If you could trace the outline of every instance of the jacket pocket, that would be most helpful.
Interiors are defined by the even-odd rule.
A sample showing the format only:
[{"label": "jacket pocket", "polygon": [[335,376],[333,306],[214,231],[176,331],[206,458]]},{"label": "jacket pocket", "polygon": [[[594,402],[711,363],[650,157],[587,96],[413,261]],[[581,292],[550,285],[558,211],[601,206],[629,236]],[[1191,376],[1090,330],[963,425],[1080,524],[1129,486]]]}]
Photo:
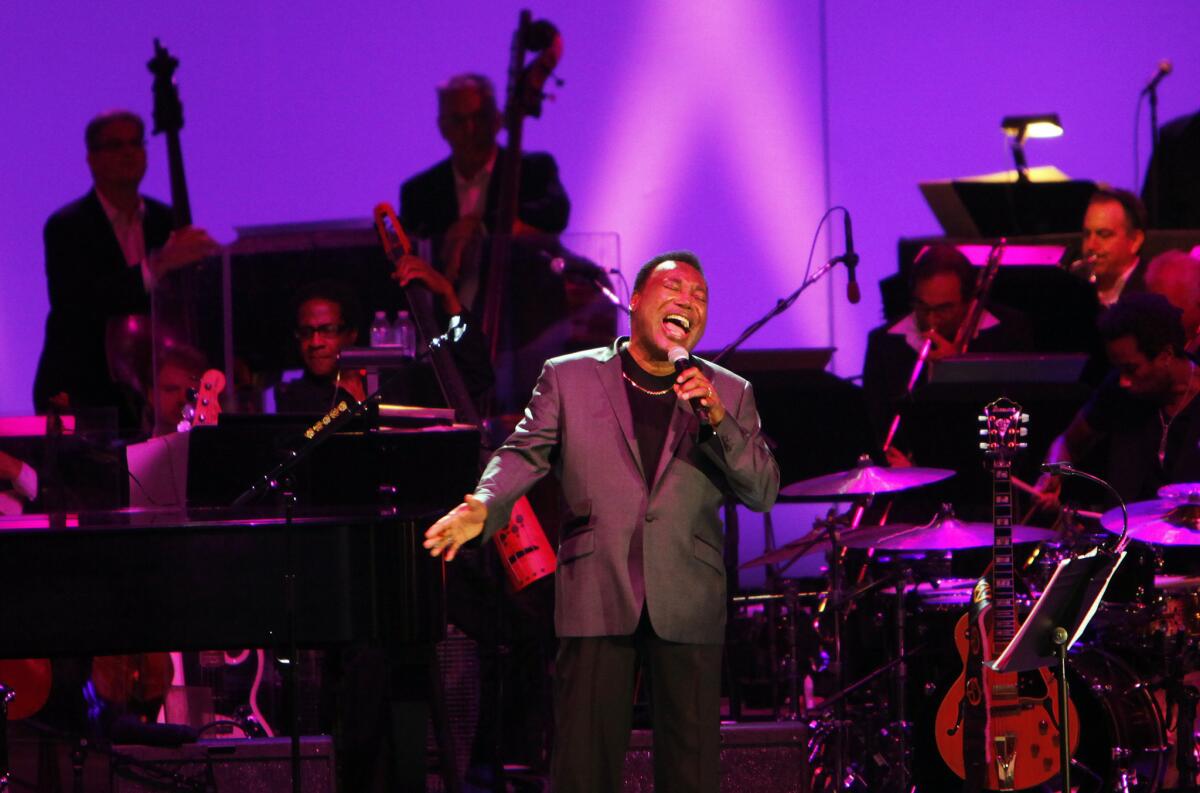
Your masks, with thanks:
[{"label": "jacket pocket", "polygon": [[694,554],[696,558],[723,574],[725,570],[724,560],[722,551],[709,544],[707,541],[698,536],[694,536]]},{"label": "jacket pocket", "polygon": [[593,529],[586,529],[566,537],[560,542],[558,554],[558,564],[564,564],[593,553],[594,549],[595,538]]}]

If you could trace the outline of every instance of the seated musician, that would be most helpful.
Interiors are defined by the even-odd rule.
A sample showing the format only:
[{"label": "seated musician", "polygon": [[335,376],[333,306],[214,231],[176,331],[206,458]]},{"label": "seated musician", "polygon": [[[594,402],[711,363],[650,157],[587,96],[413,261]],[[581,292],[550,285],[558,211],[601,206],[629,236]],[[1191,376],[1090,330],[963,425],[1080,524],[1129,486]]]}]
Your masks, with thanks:
[{"label": "seated musician", "polygon": [[[976,287],[977,271],[958,249],[949,245],[934,245],[922,251],[914,263],[910,280],[912,312],[894,324],[877,327],[869,335],[863,373],[864,392],[873,425],[881,441],[885,437],[893,415],[905,392],[920,350],[928,339],[932,342],[928,360],[933,361],[959,353],[954,341],[967,317]],[[1032,329],[1024,315],[1007,307],[991,304],[983,314],[969,347],[971,352],[1012,352],[1032,349]],[[905,464],[903,456],[893,447],[888,453],[891,464]]]},{"label": "seated musician", "polygon": [[169,349],[160,354],[153,390],[150,421],[153,435],[160,436],[175,432],[184,418],[184,409],[194,398],[193,390],[198,386],[204,371],[208,368],[204,356],[193,348],[181,345]]},{"label": "seated musician", "polygon": [[17,515],[22,514],[30,502],[34,501],[38,494],[38,480],[36,471],[26,463],[0,450],[0,516]]},{"label": "seated musician", "polygon": [[1099,300],[1104,307],[1114,304],[1122,295],[1145,291],[1145,265],[1139,254],[1145,240],[1147,217],[1145,208],[1138,197],[1129,191],[1118,189],[1099,189],[1091,196],[1085,215],[1081,240],[1083,257],[1090,267]]},{"label": "seated musician", "polygon": [[339,365],[339,356],[342,350],[355,344],[362,321],[362,312],[358,298],[347,285],[333,280],[324,280],[307,284],[294,298],[296,323],[294,332],[304,369],[302,378],[278,386],[275,405],[279,412],[320,414],[329,411],[340,398],[360,401],[366,398],[365,383],[358,370],[343,370]]},{"label": "seated musician", "polygon": [[1190,355],[1194,355],[1200,345],[1200,260],[1181,250],[1167,250],[1151,260],[1146,270],[1146,286],[1149,291],[1163,295],[1175,307],[1180,310],[1186,340],[1185,348]]},{"label": "seated musician", "polygon": [[[1200,372],[1184,351],[1185,338],[1180,311],[1159,294],[1143,293],[1126,296],[1100,316],[1099,331],[1114,370],[1062,434],[1054,440],[1047,454],[1047,461],[1078,462],[1102,440],[1108,440],[1107,469],[1101,473],[1127,501],[1152,499],[1163,484],[1200,481],[1200,399]],[[1061,477],[1046,475],[1037,482],[1044,506],[1056,505],[1062,486]]]},{"label": "seated musician", "polygon": [[[305,373],[297,380],[280,384],[276,394],[276,409],[280,412],[325,413],[340,399],[349,398],[360,401],[368,395],[361,372],[337,366],[340,353],[357,342],[362,319],[362,309],[357,295],[345,284],[329,279],[305,285],[295,297],[296,337]],[[417,282],[429,289],[436,299],[433,320],[444,335],[470,396],[477,402],[486,394],[494,379],[486,342],[471,315],[462,306],[450,282],[418,256],[404,256],[390,277],[403,287]],[[441,398],[431,373],[422,369],[389,389],[388,397],[412,404],[441,404]]]},{"label": "seated musician", "polygon": [[[495,140],[503,124],[492,81],[481,74],[459,74],[438,87],[438,130],[450,149],[450,156],[402,183],[400,194],[400,218],[405,229],[415,236],[432,239],[435,244],[435,260],[453,284],[466,307],[476,307],[475,300],[481,286],[478,272],[473,270],[471,247],[478,248],[486,232],[503,232],[495,227],[499,193],[498,163],[505,156]],[[558,174],[558,166],[548,153],[525,153],[521,158],[515,233],[538,232],[557,234],[566,229],[571,205]]]},{"label": "seated musician", "polygon": [[217,252],[217,245],[202,229],[191,227],[172,231],[171,208],[138,192],[147,167],[144,120],[132,112],[121,110],[103,113],[90,120],[84,134],[93,187],[86,195],[54,212],[44,227],[45,263],[50,303],[43,348],[34,383],[34,408],[41,413],[53,406],[60,411],[105,407],[116,408],[121,426],[135,429],[141,416],[111,376],[105,349],[106,325],[112,317],[149,313],[149,290],[157,277]]}]

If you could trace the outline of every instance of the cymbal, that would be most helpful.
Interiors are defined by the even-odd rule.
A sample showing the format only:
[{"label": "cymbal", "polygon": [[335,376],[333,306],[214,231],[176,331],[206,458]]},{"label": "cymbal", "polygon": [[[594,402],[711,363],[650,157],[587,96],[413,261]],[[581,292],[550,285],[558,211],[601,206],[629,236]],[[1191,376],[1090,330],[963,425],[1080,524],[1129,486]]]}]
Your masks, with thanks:
[{"label": "cymbal", "polygon": [[820,497],[859,496],[898,491],[919,487],[946,479],[954,475],[955,471],[947,469],[912,467],[897,468],[879,467],[872,464],[869,457],[864,455],[854,469],[796,482],[781,489],[780,495],[787,497]]},{"label": "cymbal", "polygon": [[747,569],[766,564],[781,565],[790,563],[785,571],[789,576],[801,578],[822,576],[827,568],[827,556],[831,548],[827,537],[810,534],[741,564],[738,569]]},{"label": "cymbal", "polygon": [[[843,534],[842,543],[853,548],[874,548],[899,551],[927,551],[954,550],[992,546],[995,529],[991,523],[961,521],[951,513],[940,513],[930,523],[921,525],[907,524],[892,524],[866,528]],[[1053,530],[1021,525],[1012,526],[1014,544],[1045,541],[1053,538],[1057,535]]]},{"label": "cymbal", "polygon": [[[1129,517],[1129,538],[1153,544],[1200,546],[1200,506],[1191,499],[1160,498],[1128,505]],[[1101,526],[1114,534],[1120,534],[1123,526],[1122,510],[1118,507],[1105,512],[1100,519]]]}]

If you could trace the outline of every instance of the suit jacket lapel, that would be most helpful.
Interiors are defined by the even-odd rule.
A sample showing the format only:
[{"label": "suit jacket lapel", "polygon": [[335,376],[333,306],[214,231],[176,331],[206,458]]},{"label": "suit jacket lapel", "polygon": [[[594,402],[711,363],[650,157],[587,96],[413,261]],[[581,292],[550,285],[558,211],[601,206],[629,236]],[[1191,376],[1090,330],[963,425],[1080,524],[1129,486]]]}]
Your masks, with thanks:
[{"label": "suit jacket lapel", "polygon": [[105,250],[104,255],[106,260],[111,261],[114,269],[119,271],[128,266],[125,260],[125,256],[112,225],[94,189],[87,196],[86,205],[89,216],[89,221],[93,226],[95,235],[93,239],[104,239]]},{"label": "suit jacket lapel", "polygon": [[615,354],[599,366],[596,371],[615,415],[619,426],[626,441],[629,452],[633,459],[644,481],[645,476],[640,453],[634,433],[632,415],[621,374],[621,360],[619,355]]},{"label": "suit jacket lapel", "polygon": [[652,484],[651,491],[657,485],[669,463],[673,458],[680,443],[685,436],[692,420],[693,414],[689,404],[677,398],[675,407]]}]

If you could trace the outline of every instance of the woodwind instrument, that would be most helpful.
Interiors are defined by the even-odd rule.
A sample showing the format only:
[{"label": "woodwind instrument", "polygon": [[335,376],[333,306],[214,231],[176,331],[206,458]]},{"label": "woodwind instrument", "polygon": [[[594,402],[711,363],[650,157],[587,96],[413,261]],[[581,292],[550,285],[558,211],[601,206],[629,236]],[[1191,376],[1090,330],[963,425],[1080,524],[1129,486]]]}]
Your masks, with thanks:
[{"label": "woodwind instrument", "polygon": [[[964,354],[976,334],[986,308],[988,298],[1002,259],[1004,249],[1007,243],[1006,238],[1001,238],[990,251],[982,274],[978,282],[966,317],[956,333],[953,343],[955,354]],[[911,396],[922,374],[932,348],[932,340],[927,338],[919,352],[906,386],[905,396]],[[896,410],[881,450],[885,453],[892,447],[899,428],[901,417],[900,411]]]}]

